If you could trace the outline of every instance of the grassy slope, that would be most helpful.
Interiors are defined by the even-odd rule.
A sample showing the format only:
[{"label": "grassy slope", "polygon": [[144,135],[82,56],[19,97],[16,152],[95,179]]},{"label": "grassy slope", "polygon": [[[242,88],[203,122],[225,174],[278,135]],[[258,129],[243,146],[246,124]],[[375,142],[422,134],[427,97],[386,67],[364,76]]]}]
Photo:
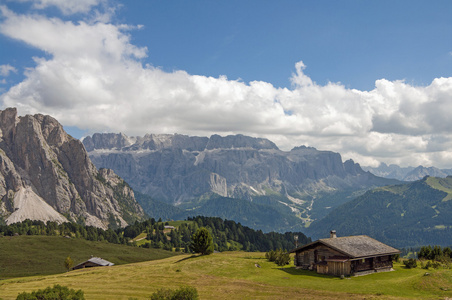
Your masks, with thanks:
[{"label": "grassy slope", "polygon": [[[331,299],[389,299],[402,298],[425,299],[442,299],[452,296],[452,274],[450,270],[430,270],[431,276],[424,276],[425,270],[419,269],[409,270],[397,264],[395,272],[382,273],[342,280],[338,278],[319,275],[309,271],[297,270],[290,266],[282,268],[265,260],[263,253],[231,252],[233,253],[220,253],[202,257],[178,256],[152,261],[119,266],[71,271],[64,274],[11,279],[0,282],[0,294],[5,299],[15,299],[18,293],[46,287],[58,283],[76,289],[83,289],[87,299],[127,299],[132,296],[141,299],[148,298],[154,292],[161,288],[177,288],[184,285],[196,286],[201,299]],[[256,262],[262,267],[257,269]]]},{"label": "grassy slope", "polygon": [[452,200],[452,177],[448,176],[450,177],[445,178],[441,178],[431,177],[427,178],[427,183],[432,187],[447,193],[447,196],[441,201],[447,201]]},{"label": "grassy slope", "polygon": [[91,255],[103,258],[117,264],[122,264],[152,260],[165,258],[174,255],[169,252],[161,250],[140,248],[121,245],[110,244],[105,242],[92,242],[80,239],[69,239],[58,236],[18,236],[14,237],[0,237],[0,279],[14,277],[61,273],[67,271],[64,267],[64,261],[67,256],[71,257],[75,264],[85,261],[91,257]]},{"label": "grassy slope", "polygon": [[307,234],[315,238],[327,237],[328,230],[335,229],[341,236],[365,234],[396,247],[417,247],[423,245],[434,245],[449,246],[452,235],[452,224],[450,216],[452,209],[452,177],[444,178],[427,177],[421,180],[406,184],[394,186],[381,187],[368,192],[341,206],[332,211],[323,219],[315,222],[306,230]]}]

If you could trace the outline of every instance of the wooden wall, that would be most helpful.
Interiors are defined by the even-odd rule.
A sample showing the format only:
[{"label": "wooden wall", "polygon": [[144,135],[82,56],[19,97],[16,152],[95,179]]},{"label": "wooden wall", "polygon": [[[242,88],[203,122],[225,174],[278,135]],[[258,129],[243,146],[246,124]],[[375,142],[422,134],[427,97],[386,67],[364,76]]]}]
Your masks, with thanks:
[{"label": "wooden wall", "polygon": [[330,262],[332,261],[328,262],[328,274],[335,275],[335,276],[346,275],[350,275],[351,273],[351,263],[350,261],[342,262]]}]

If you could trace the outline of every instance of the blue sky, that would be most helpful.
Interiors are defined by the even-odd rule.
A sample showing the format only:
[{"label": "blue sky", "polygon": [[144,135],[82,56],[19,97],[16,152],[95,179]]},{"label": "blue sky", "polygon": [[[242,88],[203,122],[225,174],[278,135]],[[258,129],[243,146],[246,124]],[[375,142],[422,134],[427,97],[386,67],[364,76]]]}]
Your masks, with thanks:
[{"label": "blue sky", "polygon": [[451,20],[452,6],[451,1],[220,1],[138,1],[139,5],[122,9],[124,18],[138,24],[145,24],[146,28],[133,34],[133,43],[149,47],[149,61],[156,66],[161,66],[166,70],[181,69],[193,74],[200,74],[212,76],[226,75],[231,79],[241,78],[245,81],[262,80],[277,86],[290,87],[289,79],[295,62],[302,60],[309,68],[305,71],[316,83],[340,82],[351,88],[370,90],[375,87],[375,80],[383,78],[390,80],[404,79],[418,85],[428,85],[436,77],[451,76],[452,62],[450,53],[452,46],[452,24]]},{"label": "blue sky", "polygon": [[53,115],[76,137],[97,132],[123,132],[129,135],[143,135],[147,133],[177,133],[206,136],[216,133],[224,135],[238,133],[269,138],[284,150],[303,144],[321,149],[340,152],[345,159],[352,158],[364,165],[375,165],[382,161],[402,165],[452,167],[452,121],[447,112],[452,110],[452,1],[188,1],[30,0],[16,1],[0,0],[0,102],[2,107],[17,106],[20,114],[43,113]]}]

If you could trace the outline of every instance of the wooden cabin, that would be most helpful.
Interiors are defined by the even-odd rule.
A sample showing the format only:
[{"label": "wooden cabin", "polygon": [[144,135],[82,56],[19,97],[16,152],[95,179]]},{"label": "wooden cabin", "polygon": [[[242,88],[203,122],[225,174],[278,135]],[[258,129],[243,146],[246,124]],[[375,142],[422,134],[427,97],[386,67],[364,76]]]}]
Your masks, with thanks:
[{"label": "wooden cabin", "polygon": [[91,257],[90,259],[86,261],[79,264],[72,268],[73,270],[78,269],[92,267],[108,266],[112,266],[115,264],[108,261],[98,257]]},{"label": "wooden cabin", "polygon": [[296,248],[290,252],[295,254],[294,262],[296,267],[313,270],[321,274],[326,274],[336,276],[353,276],[393,270],[392,255],[400,253],[400,251],[365,235],[355,236],[337,237],[335,231],[331,231],[330,238],[320,239],[309,244]]}]

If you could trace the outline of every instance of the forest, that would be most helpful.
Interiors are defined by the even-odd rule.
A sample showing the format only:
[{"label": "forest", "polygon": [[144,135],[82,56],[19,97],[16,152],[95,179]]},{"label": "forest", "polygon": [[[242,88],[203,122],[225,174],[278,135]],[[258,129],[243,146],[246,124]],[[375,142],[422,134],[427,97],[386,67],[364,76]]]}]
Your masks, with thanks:
[{"label": "forest", "polygon": [[[216,251],[259,251],[264,252],[279,249],[289,250],[295,248],[294,235],[298,235],[299,246],[312,241],[301,232],[287,232],[283,234],[274,232],[264,233],[260,230],[255,230],[232,221],[214,217],[205,217],[199,216],[189,218],[184,221],[171,222],[179,224],[173,228],[168,228],[170,222],[163,222],[152,218],[142,222],[137,222],[124,228],[104,230],[100,228],[73,223],[63,223],[35,221],[27,220],[9,225],[0,225],[0,235],[8,236],[19,235],[58,235],[70,238],[79,238],[91,241],[104,241],[116,244],[124,244],[134,246],[159,248],[172,251],[190,252],[189,247],[192,235],[201,227],[206,227],[211,233]],[[137,243],[136,238],[141,235],[145,236],[144,242]]]}]

